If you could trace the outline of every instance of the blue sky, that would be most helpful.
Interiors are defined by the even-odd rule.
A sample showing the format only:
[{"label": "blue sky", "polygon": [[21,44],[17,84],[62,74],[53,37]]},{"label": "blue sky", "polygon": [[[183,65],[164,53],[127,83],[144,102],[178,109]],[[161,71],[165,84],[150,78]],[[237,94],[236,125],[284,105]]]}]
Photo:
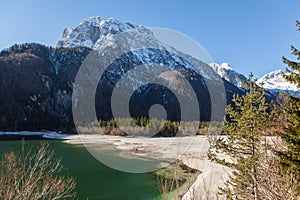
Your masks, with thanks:
[{"label": "blue sky", "polygon": [[236,70],[246,75],[252,71],[256,76],[260,76],[275,69],[285,69],[280,58],[284,55],[291,58],[289,45],[293,44],[300,49],[300,33],[296,31],[295,20],[300,18],[300,0],[193,0],[178,1],[174,0],[133,0],[121,1],[81,0],[75,1],[67,0],[35,1],[31,0],[21,1],[11,0],[13,1],[2,1],[0,8],[0,49],[8,47],[15,43],[36,42],[54,46],[61,36],[64,27],[74,27],[81,21],[90,16],[100,15],[106,18],[111,17],[141,25],[168,28],[181,32],[194,39],[205,48],[216,62],[227,62]]}]

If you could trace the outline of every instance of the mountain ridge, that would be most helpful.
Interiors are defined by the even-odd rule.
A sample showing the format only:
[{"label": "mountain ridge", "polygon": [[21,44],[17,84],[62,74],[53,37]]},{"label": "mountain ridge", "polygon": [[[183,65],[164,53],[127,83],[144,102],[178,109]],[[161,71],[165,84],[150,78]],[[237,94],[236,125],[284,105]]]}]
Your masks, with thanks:
[{"label": "mountain ridge", "polygon": [[[62,37],[57,44],[56,47],[68,47],[85,46],[91,48],[99,48],[106,39],[110,39],[114,35],[118,33],[137,28],[148,29],[145,27],[140,25],[136,25],[128,22],[122,22],[116,19],[112,18],[105,19],[105,18],[98,16],[90,17],[82,21],[74,28],[66,28],[63,33]],[[223,78],[233,84],[238,88],[243,89],[244,84],[247,84],[247,79],[244,74],[239,73],[227,63],[225,62],[220,64],[216,63],[212,63],[208,64],[214,69],[214,71],[218,74]],[[272,72],[271,72],[264,75],[258,79],[258,83],[261,85],[263,79],[266,83],[264,86],[267,91],[277,96],[280,92],[300,97],[300,93],[298,88],[294,87],[285,80],[279,76],[276,78],[284,84],[276,84],[277,88],[275,88],[270,85],[272,81],[265,78]],[[86,37],[81,37],[81,40],[77,41],[80,35]],[[102,30],[98,32],[94,30],[94,28]],[[93,37],[91,37],[91,31],[95,33]],[[90,38],[94,38],[93,40]],[[89,34],[82,34],[87,33]]]},{"label": "mountain ridge", "polygon": [[[142,26],[125,23],[110,18],[106,19],[99,17],[90,17],[74,28],[65,28],[62,39],[57,42],[57,47],[48,47],[36,43],[15,45],[0,52],[0,94],[7,97],[0,100],[2,106],[0,110],[0,129],[13,131],[24,130],[45,130],[75,131],[72,110],[72,97],[75,79],[78,71],[85,59],[94,49],[102,48],[103,52],[111,52],[117,42],[114,37],[119,33],[129,30],[136,34],[131,36],[133,42],[137,34],[140,41],[147,40],[160,46],[149,29]],[[215,64],[209,66],[201,61],[173,49],[173,54],[168,53],[168,47],[161,50],[151,49],[129,52],[118,59],[109,67],[114,72],[105,74],[104,78],[99,81],[102,85],[102,93],[96,92],[96,108],[99,119],[112,119],[111,111],[107,110],[110,100],[102,100],[104,96],[112,91],[120,76],[133,66],[137,66],[142,64],[146,66],[151,63],[170,66],[173,70],[177,70],[182,73],[183,77],[189,81],[196,93],[201,99],[199,105],[202,111],[201,120],[209,121],[212,113],[208,106],[211,103],[207,91],[207,87],[220,87],[217,85],[224,85],[224,91],[217,94],[220,106],[223,101],[230,105],[233,94],[245,94],[242,85],[246,78],[242,74],[238,73],[228,64]],[[149,84],[144,87],[136,88],[135,83],[135,76],[131,76],[133,82],[131,86],[137,91],[134,97],[130,99],[132,112],[138,115],[134,117],[149,116],[147,108],[154,103],[163,105],[170,112],[171,120],[178,120],[177,112],[170,109],[177,104],[172,94],[168,89]],[[181,87],[182,82],[174,82],[174,85],[167,85],[189,102],[195,101],[189,91]],[[218,118],[213,119],[223,120],[223,111],[220,107],[215,114]],[[170,76],[166,74],[157,77],[161,81],[168,82]],[[202,76],[197,76],[195,69],[200,72]],[[150,99],[148,95],[154,92]],[[127,96],[126,91],[121,95]],[[269,95],[269,99],[275,98]],[[219,79],[219,74],[223,79]]]}]

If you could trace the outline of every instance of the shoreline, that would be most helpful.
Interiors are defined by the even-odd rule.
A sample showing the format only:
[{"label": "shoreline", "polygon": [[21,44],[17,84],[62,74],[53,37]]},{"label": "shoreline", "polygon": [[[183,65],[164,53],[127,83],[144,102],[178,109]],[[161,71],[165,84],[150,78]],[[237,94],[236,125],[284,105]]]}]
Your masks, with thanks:
[{"label": "shoreline", "polygon": [[156,138],[116,136],[98,135],[70,135],[63,138],[65,143],[72,144],[82,144],[105,143],[111,145],[115,148],[127,154],[135,156],[138,158],[146,158],[169,162],[177,159],[190,168],[192,168],[201,172],[187,190],[182,196],[181,200],[202,199],[223,199],[223,197],[218,195],[219,187],[225,183],[231,173],[230,169],[211,162],[206,156],[206,152],[209,146],[209,143],[206,136],[167,137],[160,137]]},{"label": "shoreline", "polygon": [[137,158],[147,158],[169,163],[176,160],[181,161],[182,163],[190,168],[197,170],[201,172],[196,179],[182,196],[181,200],[202,199],[222,199],[222,197],[218,195],[218,187],[222,186],[227,179],[231,169],[215,164],[208,160],[206,154],[209,144],[206,136],[167,137],[150,138],[144,137],[109,136],[105,135],[86,134],[82,135],[70,134],[63,134],[55,132],[34,132],[24,131],[22,132],[0,132],[0,135],[13,135],[26,136],[31,135],[40,136],[41,138],[50,139],[63,140],[64,143],[73,144],[81,144],[85,145],[92,144],[102,144],[109,145],[127,155],[133,156]]}]

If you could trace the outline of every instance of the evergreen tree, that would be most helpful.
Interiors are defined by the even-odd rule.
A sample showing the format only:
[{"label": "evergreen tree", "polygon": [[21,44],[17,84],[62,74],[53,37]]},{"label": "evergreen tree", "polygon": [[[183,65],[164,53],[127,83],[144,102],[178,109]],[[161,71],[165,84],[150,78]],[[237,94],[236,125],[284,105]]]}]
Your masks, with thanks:
[{"label": "evergreen tree", "polygon": [[245,86],[247,90],[246,94],[242,96],[234,95],[233,100],[234,106],[228,105],[226,109],[226,113],[228,117],[224,119],[223,131],[226,137],[217,137],[216,140],[210,140],[211,146],[208,153],[209,159],[217,163],[231,168],[233,172],[229,180],[225,183],[225,187],[220,189],[220,193],[226,196],[227,199],[261,199],[259,196],[258,185],[259,179],[257,171],[260,167],[260,162],[259,160],[263,154],[262,150],[263,146],[262,142],[263,133],[266,128],[269,121],[269,114],[266,112],[269,106],[265,99],[264,93],[264,89],[256,85],[256,80],[253,80],[253,74],[250,74],[248,81],[248,86]]},{"label": "evergreen tree", "polygon": [[[284,150],[279,153],[284,171],[285,170],[294,173],[298,177],[300,177],[300,99],[292,96],[288,96],[285,98],[285,102],[283,106],[284,110],[284,114],[287,119],[287,125],[284,131],[280,132],[279,135],[285,142],[287,146],[287,150]],[[293,46],[291,46],[291,50],[293,55],[297,58],[298,62],[290,60],[283,56],[283,62],[289,66],[286,70],[287,74],[283,76],[290,82],[296,84],[300,89],[300,51]],[[296,25],[299,32],[300,30],[300,25],[299,21],[296,21]]]}]

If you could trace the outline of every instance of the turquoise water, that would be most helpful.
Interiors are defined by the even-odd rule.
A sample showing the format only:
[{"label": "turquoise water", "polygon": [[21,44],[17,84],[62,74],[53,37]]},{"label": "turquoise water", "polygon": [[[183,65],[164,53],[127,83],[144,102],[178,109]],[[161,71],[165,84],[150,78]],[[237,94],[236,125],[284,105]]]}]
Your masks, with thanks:
[{"label": "turquoise water", "polygon": [[[57,157],[62,159],[62,163],[70,175],[76,178],[77,186],[77,195],[78,199],[86,199],[93,200],[97,199],[102,200],[145,200],[160,199],[155,177],[150,173],[136,174],[121,172],[108,167],[97,160],[81,145],[73,145],[64,143],[58,140],[51,140],[50,143],[51,149],[54,150]],[[16,150],[21,150],[21,140],[16,140],[12,141],[0,141],[0,155],[7,151]],[[28,149],[33,145],[37,145],[42,141],[38,140],[25,140],[25,148]]]}]

